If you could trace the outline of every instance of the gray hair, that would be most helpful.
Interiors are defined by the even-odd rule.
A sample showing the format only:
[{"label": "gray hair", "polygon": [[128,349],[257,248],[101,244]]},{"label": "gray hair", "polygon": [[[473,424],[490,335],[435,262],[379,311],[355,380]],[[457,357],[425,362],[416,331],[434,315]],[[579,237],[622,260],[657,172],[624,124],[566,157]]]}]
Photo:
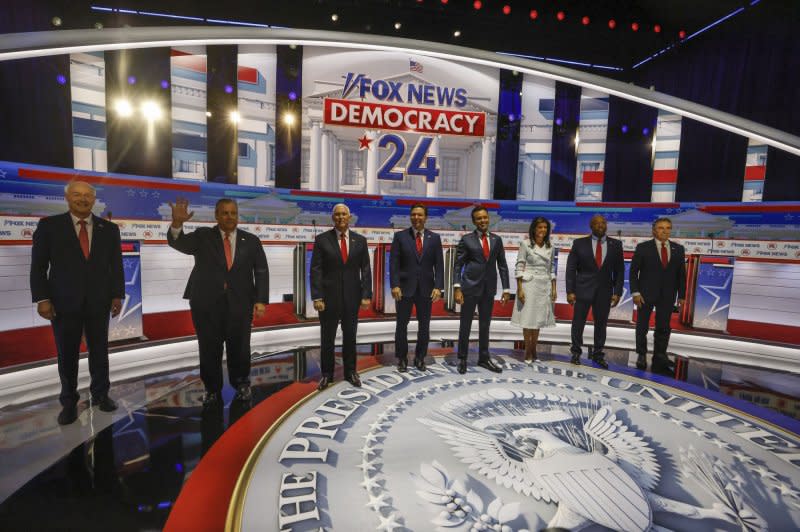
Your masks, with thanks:
[{"label": "gray hair", "polygon": [[96,197],[96,190],[94,186],[87,182],[79,180],[70,180],[64,187],[64,191],[65,195],[69,193],[70,189],[75,185],[80,184],[87,186]]},{"label": "gray hair", "polygon": [[350,214],[350,210],[348,206],[346,204],[342,203],[335,204],[332,210],[332,215],[334,214],[337,207],[341,207],[340,206],[345,208],[348,214]]}]

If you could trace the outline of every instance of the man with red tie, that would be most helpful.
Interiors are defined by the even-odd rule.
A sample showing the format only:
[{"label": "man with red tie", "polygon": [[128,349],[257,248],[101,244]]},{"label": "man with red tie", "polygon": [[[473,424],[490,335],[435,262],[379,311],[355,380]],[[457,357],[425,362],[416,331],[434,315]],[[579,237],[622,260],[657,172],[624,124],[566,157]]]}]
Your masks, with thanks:
[{"label": "man with red tie", "polygon": [[477,307],[479,316],[479,352],[477,365],[498,374],[503,370],[490,359],[489,346],[489,337],[491,318],[497,287],[497,277],[499,272],[502,288],[501,304],[505,304],[510,298],[509,273],[502,238],[498,235],[489,232],[490,218],[486,208],[479,205],[472,209],[472,220],[476,230],[462,236],[457,246],[454,267],[454,299],[461,307],[458,348],[458,372],[464,374],[467,369],[468,346],[473,316]]},{"label": "man with red tie", "polygon": [[199,228],[188,234],[183,232],[183,224],[195,214],[188,211],[188,200],[178,198],[172,207],[172,224],[167,233],[168,244],[180,252],[194,256],[195,264],[185,289],[184,298],[189,299],[192,318],[197,336],[200,356],[200,376],[206,391],[203,401],[204,407],[212,407],[220,404],[223,382],[221,366],[224,345],[227,356],[228,381],[236,391],[234,400],[246,402],[251,400],[250,378],[251,354],[250,344],[251,326],[254,315],[257,319],[264,315],[269,293],[269,270],[263,247],[259,238],[253,234],[238,228],[238,206],[234,200],[226,198],[218,200],[215,209],[216,226]]},{"label": "man with red tie", "polygon": [[91,401],[104,412],[116,411],[117,405],[108,395],[110,387],[109,377],[108,344],[109,312],[115,317],[121,310],[124,293],[124,278],[119,227],[113,223],[95,216],[92,212],[96,197],[95,189],[86,182],[72,181],[65,188],[65,196],[70,212],[41,219],[33,236],[30,284],[33,302],[37,303],[37,311],[40,316],[51,321],[58,355],[58,368],[61,384],[60,401],[62,408],[57,421],[62,425],[70,424],[77,419],[79,351],[82,334],[85,334],[88,351]]},{"label": "man with red tie", "polygon": [[333,229],[321,233],[315,238],[310,269],[310,290],[314,308],[319,312],[321,339],[321,377],[317,389],[322,390],[333,383],[335,360],[334,348],[337,326],[341,323],[343,340],[342,353],[345,379],[356,388],[362,385],[356,369],[356,339],[359,308],[366,310],[370,306],[372,295],[372,277],[367,239],[349,229],[350,211],[346,205],[337,203],[332,212]]},{"label": "man with red tie", "polygon": [[590,221],[591,235],[574,240],[567,261],[565,280],[568,303],[573,306],[573,317],[571,327],[571,362],[579,366],[582,350],[584,329],[589,310],[592,309],[594,330],[594,343],[589,352],[588,358],[604,369],[608,367],[603,350],[606,338],[608,317],[611,308],[617,305],[621,297],[624,283],[624,259],[622,241],[606,236],[607,226],[606,218],[598,214],[592,217]]},{"label": "man with red tie", "polygon": [[653,344],[652,370],[657,373],[670,373],[672,364],[667,357],[668,342],[671,333],[670,322],[671,315],[677,304],[678,309],[685,303],[686,285],[685,249],[682,245],[669,241],[672,225],[670,218],[657,218],[653,224],[653,239],[637,245],[631,263],[629,279],[633,301],[637,308],[636,333],[637,369],[646,370],[647,339],[650,317],[655,307],[655,326]]}]

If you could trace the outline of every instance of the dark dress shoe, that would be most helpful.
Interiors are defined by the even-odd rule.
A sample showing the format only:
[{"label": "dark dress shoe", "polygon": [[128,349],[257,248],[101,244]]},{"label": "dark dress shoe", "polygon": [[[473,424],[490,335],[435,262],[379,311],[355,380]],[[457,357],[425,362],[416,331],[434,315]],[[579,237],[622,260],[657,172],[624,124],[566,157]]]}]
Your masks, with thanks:
[{"label": "dark dress shoe", "polygon": [[606,362],[604,354],[601,352],[599,353],[594,353],[589,357],[595,364],[604,369],[608,369],[608,363]]},{"label": "dark dress shoe", "polygon": [[325,389],[330,385],[333,383],[333,377],[328,375],[323,375],[319,381],[317,389],[321,391]]},{"label": "dark dress shoe", "polygon": [[398,358],[398,360],[397,367],[398,371],[402,373],[407,372],[408,362],[407,358]]},{"label": "dark dress shoe", "polygon": [[577,365],[581,365],[580,359],[581,355],[579,354],[572,354],[570,361],[571,364]]},{"label": "dark dress shoe", "polygon": [[503,369],[498,366],[490,359],[486,359],[484,360],[479,360],[477,364],[478,366],[486,369],[492,372],[497,373],[501,373]]},{"label": "dark dress shoe", "polygon": [[420,371],[424,371],[426,370],[426,366],[425,362],[423,358],[415,358],[414,361],[414,365],[416,369]]},{"label": "dark dress shoe", "polygon": [[458,373],[461,374],[465,374],[467,370],[467,360],[465,359],[459,359],[458,366]]},{"label": "dark dress shoe", "polygon": [[58,425],[68,425],[72,423],[76,420],[78,416],[77,409],[77,404],[64,406],[63,407],[57,418]]},{"label": "dark dress shoe", "polygon": [[357,387],[361,387],[362,385],[360,378],[357,372],[353,371],[346,376],[346,379],[352,386]]},{"label": "dark dress shoe", "polygon": [[217,392],[206,392],[202,400],[203,407],[207,407],[217,405],[220,401],[220,394]]},{"label": "dark dress shoe", "polygon": [[252,392],[249,384],[240,384],[237,388],[237,390],[234,396],[234,400],[246,402],[252,400]]},{"label": "dark dress shoe", "polygon": [[652,360],[651,367],[652,372],[662,375],[669,376],[674,376],[675,367],[673,362],[668,359],[665,355],[658,356],[654,355]]},{"label": "dark dress shoe", "polygon": [[111,412],[115,411],[118,407],[115,401],[106,395],[91,401],[98,406],[101,411],[106,412]]},{"label": "dark dress shoe", "polygon": [[646,354],[639,354],[637,358],[636,365],[637,369],[642,370],[646,370],[647,366],[647,359]]}]

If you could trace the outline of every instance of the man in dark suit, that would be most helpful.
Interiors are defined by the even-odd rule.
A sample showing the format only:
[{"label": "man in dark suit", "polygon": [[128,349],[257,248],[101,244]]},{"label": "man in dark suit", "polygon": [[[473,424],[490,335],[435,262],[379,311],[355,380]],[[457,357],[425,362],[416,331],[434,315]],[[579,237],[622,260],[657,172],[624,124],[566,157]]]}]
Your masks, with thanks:
[{"label": "man in dark suit", "polygon": [[61,383],[60,402],[62,407],[57,423],[65,425],[77,420],[79,350],[82,336],[85,332],[91,381],[90,388],[92,403],[97,404],[102,411],[110,412],[116,410],[117,405],[108,395],[110,387],[109,377],[108,344],[109,312],[115,317],[119,314],[124,296],[124,279],[119,227],[92,214],[96,196],[94,188],[86,182],[72,181],[65,187],[65,196],[70,212],[41,219],[33,236],[30,284],[33,302],[37,303],[37,312],[44,318],[51,321],[58,355],[58,369]]},{"label": "man in dark suit", "polygon": [[637,307],[636,335],[637,369],[646,370],[647,339],[650,317],[655,307],[655,322],[652,370],[658,373],[667,373],[671,371],[671,363],[666,355],[671,331],[670,318],[677,301],[678,309],[684,304],[686,292],[685,250],[683,246],[669,240],[672,224],[670,218],[658,218],[653,224],[653,239],[637,245],[631,262],[629,282],[634,303]]},{"label": "man in dark suit", "polygon": [[590,224],[592,234],[575,240],[568,256],[566,271],[567,302],[574,307],[571,329],[571,362],[579,366],[583,342],[583,334],[590,307],[593,313],[594,333],[594,343],[588,357],[603,369],[608,367],[603,351],[607,332],[607,322],[611,307],[616,306],[621,298],[624,282],[624,259],[622,241],[606,236],[607,223],[605,218],[599,214],[592,217]]},{"label": "man in dark suit", "polygon": [[354,386],[361,387],[361,381],[356,369],[356,338],[359,308],[366,310],[370,304],[372,296],[372,278],[369,251],[366,238],[348,229],[351,216],[348,206],[338,203],[333,210],[332,218],[334,226],[331,230],[319,234],[315,239],[311,262],[310,281],[311,295],[315,309],[319,312],[321,336],[321,377],[317,389],[322,390],[332,383],[335,363],[334,346],[337,327],[341,322],[343,339],[342,354],[345,379]]},{"label": "man in dark suit", "polygon": [[426,370],[425,361],[429,340],[432,303],[440,299],[444,285],[443,274],[443,253],[440,235],[424,228],[427,217],[427,208],[424,204],[418,203],[413,205],[410,212],[411,228],[395,233],[391,246],[390,259],[390,283],[393,297],[396,301],[397,317],[395,336],[396,355],[398,360],[398,371],[403,372],[407,371],[408,335],[407,327],[410,319],[412,307],[416,307],[418,327],[414,366],[421,371]]},{"label": "man in dark suit", "polygon": [[238,206],[234,200],[225,198],[218,201],[215,208],[216,226],[199,228],[188,234],[183,232],[183,224],[192,218],[193,212],[188,212],[188,200],[178,198],[172,209],[172,223],[167,235],[168,244],[180,252],[194,256],[195,263],[184,293],[184,298],[189,299],[192,319],[197,336],[200,356],[200,376],[206,391],[203,401],[204,407],[212,407],[220,402],[223,383],[221,364],[224,344],[227,357],[228,380],[236,390],[234,400],[247,402],[251,399],[250,378],[251,355],[250,342],[252,320],[263,316],[268,302],[269,282],[269,270],[262,243],[256,235],[238,228]]},{"label": "man in dark suit", "polygon": [[489,358],[489,335],[494,299],[497,289],[497,274],[499,270],[503,291],[500,302],[504,305],[510,298],[509,274],[502,239],[497,235],[489,233],[490,218],[487,209],[481,205],[472,209],[472,220],[476,228],[473,232],[463,235],[458,244],[454,268],[454,299],[461,307],[458,353],[459,362],[458,373],[465,374],[467,367],[468,344],[474,312],[477,306],[479,315],[479,350],[478,365],[498,374],[503,370]]}]

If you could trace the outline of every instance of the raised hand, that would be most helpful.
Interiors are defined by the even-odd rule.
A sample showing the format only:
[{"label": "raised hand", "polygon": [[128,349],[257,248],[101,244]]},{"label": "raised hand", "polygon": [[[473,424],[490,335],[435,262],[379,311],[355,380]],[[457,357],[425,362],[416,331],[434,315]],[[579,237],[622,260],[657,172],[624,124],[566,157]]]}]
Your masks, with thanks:
[{"label": "raised hand", "polygon": [[176,200],[175,204],[169,203],[172,211],[172,227],[177,229],[181,228],[184,223],[192,218],[195,212],[191,211],[188,211],[189,203],[187,199],[178,197]]}]

